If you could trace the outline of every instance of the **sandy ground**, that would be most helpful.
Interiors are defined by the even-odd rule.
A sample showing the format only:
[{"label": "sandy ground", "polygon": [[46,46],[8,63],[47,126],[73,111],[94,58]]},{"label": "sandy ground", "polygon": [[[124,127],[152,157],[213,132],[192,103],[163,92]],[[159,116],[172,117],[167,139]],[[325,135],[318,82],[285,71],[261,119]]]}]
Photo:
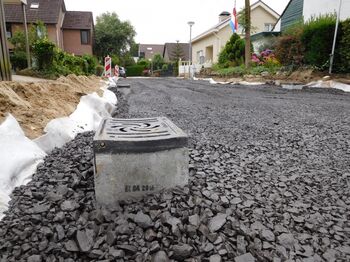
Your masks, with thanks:
[{"label": "sandy ground", "polygon": [[0,123],[3,121],[7,113],[13,114],[20,124],[27,136],[32,139],[41,135],[46,124],[52,119],[67,116],[73,112],[79,102],[81,96],[97,91],[100,92],[100,88],[103,84],[101,78],[93,76],[89,77],[71,75],[66,77],[62,77],[55,81],[51,80],[30,79],[26,77],[15,76],[13,82],[0,82]]}]

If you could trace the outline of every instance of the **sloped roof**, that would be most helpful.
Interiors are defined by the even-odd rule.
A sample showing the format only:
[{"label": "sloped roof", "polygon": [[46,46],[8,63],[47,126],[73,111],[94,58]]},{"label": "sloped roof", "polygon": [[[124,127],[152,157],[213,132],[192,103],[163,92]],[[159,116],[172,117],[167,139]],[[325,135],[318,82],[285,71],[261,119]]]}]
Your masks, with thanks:
[{"label": "sloped roof", "polygon": [[169,43],[165,43],[163,55],[164,58],[165,54],[166,53],[167,53],[169,58],[169,60],[171,60],[175,59],[174,54],[174,53],[176,49],[177,44],[179,44],[180,48],[181,48],[182,52],[183,55],[181,59],[186,61],[189,60],[189,43]]},{"label": "sloped roof", "polygon": [[139,44],[139,51],[140,53],[144,53],[146,59],[153,58],[154,55],[157,54],[158,54],[162,55],[164,50],[164,45],[156,44]]},{"label": "sloped roof", "polygon": [[91,28],[93,24],[93,16],[92,12],[74,11],[67,11],[65,14],[64,21],[62,27],[64,29],[91,29]]},{"label": "sloped roof", "polygon": [[[228,18],[220,22],[216,25],[208,30],[197,36],[192,40],[192,44],[194,42],[196,42],[209,35],[220,30],[229,24],[231,17],[230,15]],[[253,10],[258,7],[260,6],[277,19],[279,19],[279,14],[275,11],[268,5],[262,1],[260,0],[251,5],[251,10]]]},{"label": "sloped roof", "polygon": [[220,22],[216,25],[208,30],[199,35],[193,39],[192,38],[192,43],[193,43],[205,37],[210,34],[219,30],[227,25],[231,19],[231,17],[228,17],[228,18]]},{"label": "sloped roof", "polygon": [[[57,24],[59,19],[59,15],[61,8],[64,12],[66,10],[65,5],[63,0],[27,0],[26,10],[27,20],[28,23],[35,23],[39,20],[47,24]],[[4,4],[5,17],[5,21],[12,23],[23,23],[23,14],[21,4]],[[31,9],[30,7],[32,3],[39,3],[39,9]]]}]

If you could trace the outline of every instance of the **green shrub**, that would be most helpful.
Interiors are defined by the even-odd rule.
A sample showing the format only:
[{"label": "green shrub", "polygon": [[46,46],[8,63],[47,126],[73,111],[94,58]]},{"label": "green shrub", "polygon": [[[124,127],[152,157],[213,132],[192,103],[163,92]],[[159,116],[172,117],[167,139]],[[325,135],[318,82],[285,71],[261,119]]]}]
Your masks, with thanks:
[{"label": "green shrub", "polygon": [[144,69],[145,71],[145,66],[141,65],[132,65],[134,66],[130,66],[126,67],[126,72],[127,76],[142,76],[143,74]]},{"label": "green shrub", "polygon": [[27,68],[27,59],[26,52],[22,51],[15,51],[12,55],[11,53],[10,60],[12,65],[15,70],[21,70]]},{"label": "green shrub", "polygon": [[245,43],[245,41],[241,39],[239,35],[237,34],[233,34],[230,39],[226,44],[223,50],[220,52],[219,57],[219,64],[221,67],[238,66],[244,63]]},{"label": "green shrub", "polygon": [[111,56],[112,63],[112,67],[115,67],[116,65],[120,65],[120,60],[118,56],[114,55]]},{"label": "green shrub", "polygon": [[216,71],[220,76],[224,77],[231,76],[242,76],[244,75],[246,71],[243,65],[241,66],[232,67],[224,68],[215,68],[217,69],[213,71]]},{"label": "green shrub", "polygon": [[137,65],[143,65],[144,67],[149,69],[150,67],[150,61],[149,61],[145,59],[140,59],[137,63]]},{"label": "green shrub", "polygon": [[162,71],[168,71],[169,67],[169,65],[167,64],[163,64],[162,69]]},{"label": "green shrub", "polygon": [[50,41],[46,38],[42,39],[40,39],[34,42],[32,49],[33,49],[33,56],[35,57],[38,64],[37,65],[39,69],[49,69],[52,65],[55,54],[55,44]]},{"label": "green shrub", "polygon": [[295,35],[284,35],[278,38],[275,50],[276,57],[281,64],[286,65],[301,65],[303,61],[304,55],[303,56],[304,50],[303,45],[299,37]]},{"label": "green shrub", "polygon": [[325,15],[315,18],[313,18],[304,25],[303,31],[301,35],[301,41],[305,49],[304,62],[306,64],[315,66],[318,68],[323,69],[329,65],[329,56],[331,52],[332,48],[335,27],[336,19],[336,15]]},{"label": "green shrub", "polygon": [[154,70],[161,70],[164,63],[164,61],[163,57],[159,54],[155,54],[152,59],[153,67]]},{"label": "green shrub", "polygon": [[102,76],[104,72],[104,66],[100,65],[97,65],[95,69],[96,75],[98,76]]},{"label": "green shrub", "polygon": [[86,54],[82,57],[85,62],[85,64],[84,71],[86,75],[92,75],[96,73],[96,67],[98,63],[96,57],[95,57],[91,55]]},{"label": "green shrub", "polygon": [[341,23],[341,36],[338,42],[339,42],[338,48],[339,52],[339,60],[335,60],[336,69],[337,69],[341,72],[349,73],[350,71],[350,19],[347,19]]}]

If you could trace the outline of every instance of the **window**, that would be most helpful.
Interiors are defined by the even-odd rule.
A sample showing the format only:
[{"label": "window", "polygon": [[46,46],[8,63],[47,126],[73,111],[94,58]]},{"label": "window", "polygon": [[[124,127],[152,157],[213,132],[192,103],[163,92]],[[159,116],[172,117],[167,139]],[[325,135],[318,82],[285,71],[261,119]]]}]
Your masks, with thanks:
[{"label": "window", "polygon": [[33,2],[32,4],[31,2],[30,9],[38,9],[39,7],[39,3],[37,2]]},{"label": "window", "polygon": [[199,64],[204,64],[204,54],[203,50],[201,50],[197,52],[197,62],[199,62]]},{"label": "window", "polygon": [[274,24],[270,23],[265,23],[264,28],[264,30],[265,32],[272,31]]},{"label": "window", "polygon": [[7,23],[6,24],[6,36],[7,38],[11,38],[12,37],[12,33],[11,24]]},{"label": "window", "polygon": [[89,30],[81,30],[81,44],[86,45],[90,43],[90,34]]},{"label": "window", "polygon": [[44,37],[44,33],[43,28],[42,28],[38,26],[37,27],[36,29],[37,33],[37,37],[40,38],[40,39]]}]

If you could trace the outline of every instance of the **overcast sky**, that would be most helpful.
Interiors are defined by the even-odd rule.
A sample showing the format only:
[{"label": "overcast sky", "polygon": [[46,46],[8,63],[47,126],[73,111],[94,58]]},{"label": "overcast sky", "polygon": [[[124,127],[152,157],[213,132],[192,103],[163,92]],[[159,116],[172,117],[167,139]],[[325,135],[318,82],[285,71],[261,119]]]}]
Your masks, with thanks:
[{"label": "overcast sky", "polygon": [[[67,10],[72,11],[93,11],[94,17],[108,11],[117,13],[121,20],[129,20],[134,27],[137,33],[136,38],[136,43],[155,44],[163,44],[166,42],[174,42],[178,40],[181,42],[189,42],[189,30],[188,21],[194,21],[193,33],[193,37],[207,30],[218,22],[218,15],[223,11],[227,11],[232,12],[235,0],[139,0],[65,0]],[[266,3],[277,12],[281,14],[289,0],[265,0]],[[240,10],[244,4],[244,0],[237,0],[237,9]],[[251,0],[252,4],[257,1]]]}]

